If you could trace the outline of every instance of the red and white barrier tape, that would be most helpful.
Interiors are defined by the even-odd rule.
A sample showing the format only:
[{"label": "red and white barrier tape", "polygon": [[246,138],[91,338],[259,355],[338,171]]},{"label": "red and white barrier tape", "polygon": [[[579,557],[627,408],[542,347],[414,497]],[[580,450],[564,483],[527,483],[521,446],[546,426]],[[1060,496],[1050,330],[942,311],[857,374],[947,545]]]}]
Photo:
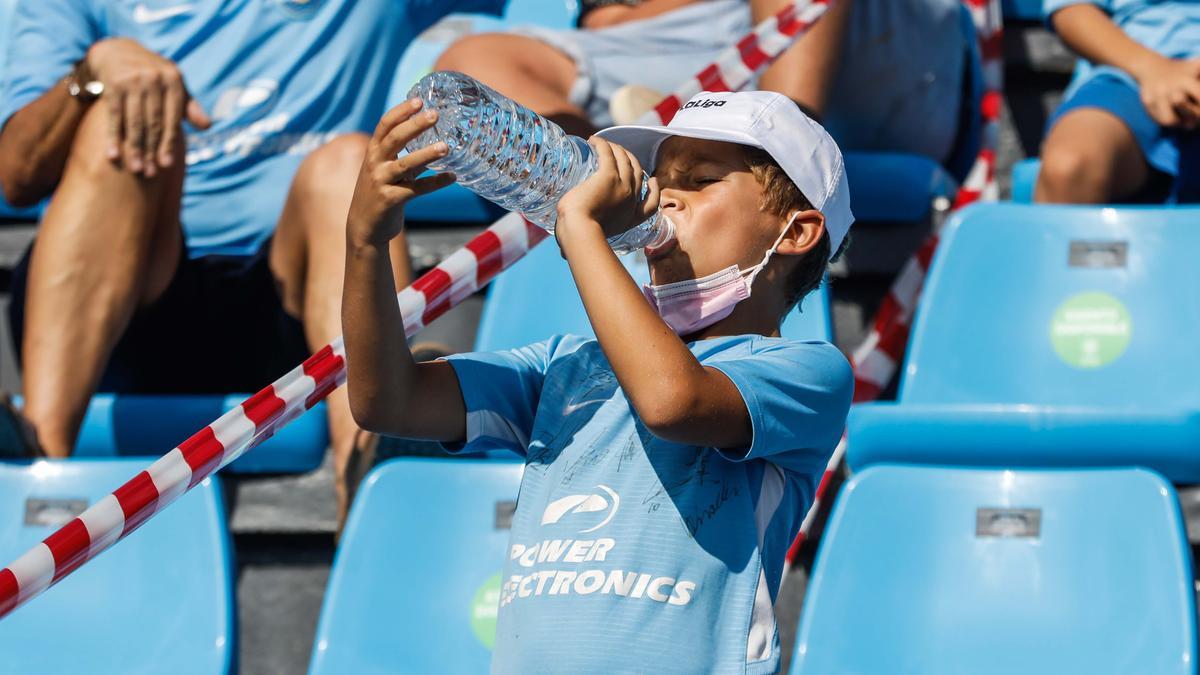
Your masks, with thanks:
[{"label": "red and white barrier tape", "polygon": [[[891,381],[904,357],[911,322],[938,239],[936,233],[928,238],[902,269],[876,315],[872,330],[853,356],[855,375],[855,402],[875,400]],[[993,201],[998,199],[995,166],[1003,83],[1002,20],[1000,0],[963,0],[973,16],[981,56],[984,86],[980,112],[983,119],[981,149],[953,204],[955,210],[977,201]]]},{"label": "red and white barrier tape", "polygon": [[[0,571],[0,620],[130,533],[193,486],[274,434],[276,430],[297,418],[345,381],[345,355],[340,337],[299,366],[189,438],[111,494],[101,500]],[[505,216],[397,295],[409,337],[483,286],[549,235],[514,213]],[[733,90],[745,87],[751,79],[819,19],[833,0],[800,0],[767,19],[664,100],[646,118],[649,123],[668,122],[682,103],[701,90]]]},{"label": "red and white barrier tape", "polygon": [[[938,239],[935,232],[925,240],[901,270],[876,314],[871,331],[852,356],[855,378],[854,403],[875,400],[893,379],[905,354],[911,322]],[[1002,14],[1000,0],[963,0],[973,19],[981,58],[984,89],[980,112],[983,121],[980,152],[957,194],[952,208],[956,210],[976,201],[993,201],[998,199],[995,166],[1003,85]],[[787,555],[788,562],[793,563],[820,510],[830,508],[829,500],[824,498],[833,474],[839,470],[844,456],[846,441],[844,436],[830,459],[811,507]]]}]

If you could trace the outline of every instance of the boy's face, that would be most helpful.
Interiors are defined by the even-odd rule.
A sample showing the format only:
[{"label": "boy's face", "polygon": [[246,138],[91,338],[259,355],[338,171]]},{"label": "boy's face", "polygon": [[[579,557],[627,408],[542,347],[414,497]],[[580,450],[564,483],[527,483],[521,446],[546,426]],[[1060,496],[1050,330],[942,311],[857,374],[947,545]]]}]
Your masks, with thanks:
[{"label": "boy's face", "polygon": [[676,239],[657,250],[647,251],[652,283],[663,284],[704,277],[735,264],[745,269],[759,263],[784,228],[787,218],[762,211],[763,190],[746,163],[741,146],[725,142],[678,137],[670,137],[660,146],[654,175],[661,189],[660,210],[674,222]]}]

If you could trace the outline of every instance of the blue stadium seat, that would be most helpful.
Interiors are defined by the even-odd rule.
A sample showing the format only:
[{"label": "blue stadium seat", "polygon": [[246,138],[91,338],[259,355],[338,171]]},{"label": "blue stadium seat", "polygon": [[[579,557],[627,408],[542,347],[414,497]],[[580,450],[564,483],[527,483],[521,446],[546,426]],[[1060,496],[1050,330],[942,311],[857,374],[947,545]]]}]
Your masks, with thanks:
[{"label": "blue stadium seat", "polygon": [[[205,480],[121,542],[0,622],[0,673],[16,675],[85,673],[98,674],[169,672],[208,675],[233,672],[236,651],[229,539],[218,482]],[[71,460],[22,464],[0,463],[0,556],[6,564],[37,544],[81,510],[100,499],[147,466],[146,460]]]},{"label": "blue stadium seat", "polygon": [[1064,471],[1010,471],[877,466],[853,476],[844,487],[823,537],[817,563],[806,591],[804,611],[790,673],[794,675],[814,673],[1049,674],[1195,673],[1196,621],[1190,557],[1179,509],[1169,485],[1159,475],[1140,469],[1099,469]]},{"label": "blue stadium seat", "polygon": [[[250,394],[208,395],[140,395],[101,393],[92,397],[80,432],[74,456],[78,458],[96,458],[161,456],[232,408],[249,398]],[[225,470],[235,473],[301,473],[315,470],[322,462],[329,440],[326,404],[322,402],[278,431],[275,435],[229,465]]]},{"label": "blue stadium seat", "polygon": [[1040,467],[1061,466],[1141,466],[1157,470],[1176,482],[1200,482],[1200,361],[1192,357],[1200,314],[1191,309],[1200,293],[1200,276],[1195,274],[1194,251],[1200,250],[1200,208],[1107,208],[989,204],[968,208],[946,225],[916,317],[897,402],[857,406],[850,416],[848,460],[853,468],[890,462]]},{"label": "blue stadium seat", "polygon": [[1040,21],[1042,18],[1042,0],[1003,0],[1002,5],[1002,11],[1005,20]]},{"label": "blue stadium seat", "polygon": [[1034,190],[1040,170],[1040,158],[1030,158],[1017,162],[1012,169],[1011,200],[1016,203],[1028,204],[1033,202]]},{"label": "blue stadium seat", "polygon": [[1108,208],[990,204],[967,208],[948,223],[929,273],[913,331],[896,403],[856,405],[850,416],[848,462],[858,473],[843,489],[823,539],[806,600],[792,672],[1053,673],[1191,673],[1197,660],[1195,602],[1190,554],[1174,491],[1168,482],[1200,481],[1200,361],[1189,357],[1200,317],[1192,308],[1200,289],[1192,258],[1200,242],[1199,209]]},{"label": "blue stadium seat", "polygon": [[[492,351],[519,347],[543,340],[554,334],[594,335],[567,264],[562,258],[556,241],[544,242],[499,276],[492,284],[480,321],[475,348],[480,351]],[[832,341],[828,287],[823,284],[820,289],[806,297],[800,308],[792,312],[782,326],[782,334],[786,337]],[[649,277],[645,259],[639,252],[621,258],[638,284],[648,283]]]},{"label": "blue stadium seat", "polygon": [[485,673],[489,666],[511,515],[523,469],[522,462],[401,458],[389,461],[370,472],[355,500],[335,560],[320,616],[309,675],[396,673]]},{"label": "blue stadium seat", "polygon": [[[18,0],[0,0],[0,82],[4,82],[5,74],[5,69],[8,52],[8,43],[11,38],[10,29],[13,24],[12,15]],[[0,220],[29,221],[37,221],[40,217],[41,207],[20,208],[14,207],[5,201],[2,192],[0,192]]]}]

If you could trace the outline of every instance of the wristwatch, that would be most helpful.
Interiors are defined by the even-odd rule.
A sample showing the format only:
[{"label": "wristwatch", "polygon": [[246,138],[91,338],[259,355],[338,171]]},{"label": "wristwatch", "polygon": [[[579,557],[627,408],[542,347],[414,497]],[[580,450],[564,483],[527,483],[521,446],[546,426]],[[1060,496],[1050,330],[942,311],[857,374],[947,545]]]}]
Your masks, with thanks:
[{"label": "wristwatch", "polygon": [[76,62],[66,80],[68,91],[71,96],[88,104],[100,97],[104,90],[104,84],[94,76],[88,67],[85,58]]}]

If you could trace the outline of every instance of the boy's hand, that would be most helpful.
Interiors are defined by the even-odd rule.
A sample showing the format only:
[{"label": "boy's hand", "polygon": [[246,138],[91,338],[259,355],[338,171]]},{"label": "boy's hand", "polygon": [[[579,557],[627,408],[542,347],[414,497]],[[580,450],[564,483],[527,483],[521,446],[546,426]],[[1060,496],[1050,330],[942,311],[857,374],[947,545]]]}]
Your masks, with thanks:
[{"label": "boy's hand", "polygon": [[1200,119],[1200,59],[1179,60],[1160,57],[1151,60],[1135,74],[1139,83],[1142,102],[1153,119],[1162,126],[1171,127],[1195,128]]},{"label": "boy's hand", "polygon": [[428,163],[445,156],[449,150],[444,142],[439,142],[398,158],[397,154],[414,138],[434,125],[437,118],[436,110],[418,114],[422,106],[421,99],[412,99],[389,110],[380,121],[371,139],[356,183],[347,221],[347,236],[356,244],[384,246],[403,230],[403,205],[414,196],[428,193],[454,183],[455,175],[447,172],[418,179]]},{"label": "boy's hand", "polygon": [[657,181],[651,178],[648,184],[648,191],[645,201],[641,199],[644,172],[635,156],[622,147],[595,136],[588,141],[598,158],[598,168],[596,172],[563,196],[558,205],[556,232],[561,241],[564,226],[569,229],[591,222],[598,223],[607,237],[616,236],[646,220],[657,210],[660,196]]}]

